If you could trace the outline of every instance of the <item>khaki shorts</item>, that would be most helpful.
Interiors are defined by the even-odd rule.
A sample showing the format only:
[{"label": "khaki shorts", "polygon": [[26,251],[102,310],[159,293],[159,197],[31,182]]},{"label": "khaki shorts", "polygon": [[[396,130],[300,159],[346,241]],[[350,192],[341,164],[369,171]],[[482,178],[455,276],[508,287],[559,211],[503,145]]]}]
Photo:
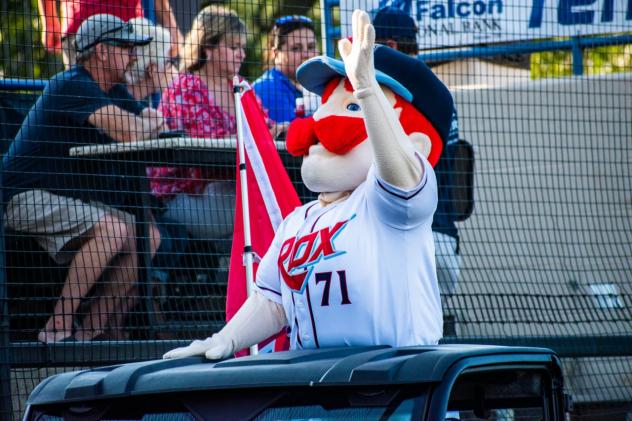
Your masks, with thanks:
[{"label": "khaki shorts", "polygon": [[90,230],[106,215],[111,215],[128,224],[134,224],[136,218],[132,215],[101,203],[87,203],[77,199],[56,195],[44,190],[30,190],[14,196],[8,203],[5,215],[5,227],[14,231],[28,234],[36,240],[58,264],[68,264],[73,257],[75,253],[86,240],[85,234]]}]

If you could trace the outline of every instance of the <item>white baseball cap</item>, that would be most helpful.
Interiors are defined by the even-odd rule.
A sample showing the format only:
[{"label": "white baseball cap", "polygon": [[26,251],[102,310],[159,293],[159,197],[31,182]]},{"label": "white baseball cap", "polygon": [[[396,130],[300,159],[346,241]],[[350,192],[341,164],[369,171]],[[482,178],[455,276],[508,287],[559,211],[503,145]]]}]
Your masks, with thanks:
[{"label": "white baseball cap", "polygon": [[77,51],[81,52],[86,50],[101,42],[109,42],[136,45],[147,45],[153,38],[136,33],[132,25],[113,15],[107,14],[97,14],[91,16],[83,21],[77,31],[75,42]]}]

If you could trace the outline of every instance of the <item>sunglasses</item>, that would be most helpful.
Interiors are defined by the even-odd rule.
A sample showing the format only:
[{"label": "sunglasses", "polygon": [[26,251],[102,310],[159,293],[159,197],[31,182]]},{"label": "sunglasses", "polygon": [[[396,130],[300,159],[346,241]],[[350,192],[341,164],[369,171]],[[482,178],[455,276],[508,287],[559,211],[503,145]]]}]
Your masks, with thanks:
[{"label": "sunglasses", "polygon": [[125,49],[133,49],[136,45],[132,43],[118,40],[110,39],[103,39],[99,42],[109,45]]},{"label": "sunglasses", "polygon": [[176,68],[179,67],[180,61],[180,57],[178,56],[174,57],[171,57],[166,60],[165,59],[165,64],[168,65],[170,65]]},{"label": "sunglasses", "polygon": [[292,23],[303,23],[313,25],[313,21],[309,17],[298,15],[288,15],[279,18],[275,20],[275,26],[278,26],[277,27]]}]

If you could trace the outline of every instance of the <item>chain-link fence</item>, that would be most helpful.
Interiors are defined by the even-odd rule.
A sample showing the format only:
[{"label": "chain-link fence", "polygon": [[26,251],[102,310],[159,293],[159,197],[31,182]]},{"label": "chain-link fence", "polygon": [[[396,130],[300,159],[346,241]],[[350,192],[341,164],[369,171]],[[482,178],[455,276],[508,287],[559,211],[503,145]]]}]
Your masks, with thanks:
[{"label": "chain-link fence", "polygon": [[[350,33],[350,10],[359,5],[373,13],[378,41],[424,59],[452,91],[455,102],[452,129],[436,169],[440,200],[433,225],[446,343],[472,342],[553,347],[562,358],[569,389],[574,398],[573,419],[629,419],[632,413],[632,222],[632,43],[632,12],[619,5],[530,5],[530,26],[551,14],[563,20],[565,30],[588,25],[588,15],[607,26],[608,35],[564,33],[524,43],[500,17],[511,6],[500,1],[390,3],[389,14],[379,16],[376,11],[382,4],[307,1],[275,2],[131,1],[101,2],[4,0],[1,5],[0,132],[3,156],[3,274],[0,284],[2,317],[0,341],[0,412],[7,418],[20,418],[28,394],[37,383],[57,371],[159,357],[167,350],[219,331],[225,322],[228,281],[238,198],[236,148],[237,125],[233,78],[237,73],[252,86],[246,119],[259,125],[252,135],[273,145],[303,204],[317,197],[301,183],[300,159],[287,153],[284,138],[290,121],[313,114],[320,100],[300,86],[294,76],[299,63],[321,53],[334,54],[335,40]],[[252,214],[252,237],[264,232],[271,219]],[[276,193],[291,203],[292,191]],[[432,36],[443,36],[441,45],[431,43]],[[275,172],[272,181],[286,176]]]}]

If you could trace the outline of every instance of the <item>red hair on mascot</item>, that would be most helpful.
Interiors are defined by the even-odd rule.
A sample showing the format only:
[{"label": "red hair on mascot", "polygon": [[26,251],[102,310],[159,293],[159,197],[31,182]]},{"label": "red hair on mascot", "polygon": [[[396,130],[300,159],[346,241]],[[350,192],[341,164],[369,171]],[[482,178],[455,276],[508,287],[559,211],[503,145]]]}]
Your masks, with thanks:
[{"label": "red hair on mascot", "polygon": [[291,349],[379,345],[402,346],[436,344],[442,335],[442,313],[437,280],[431,223],[437,203],[437,184],[432,166],[437,162],[450,127],[453,105],[449,91],[424,63],[384,46],[374,46],[375,32],[366,12],[355,10],[352,19],[353,41],[342,39],[338,45],[342,61],[322,56],[305,61],[297,71],[297,80],[307,89],[322,96],[322,104],[311,118],[295,120],[290,126],[286,146],[291,154],[303,157],[301,175],[306,187],[319,194],[318,199],[299,207],[284,219],[257,270],[255,291],[222,330],[210,337],[166,353],[165,359],[204,354],[209,359],[226,358],[285,329],[289,331]]},{"label": "red hair on mascot", "polygon": [[[286,140],[288,152],[294,156],[303,156],[307,154],[310,146],[319,142],[323,144],[326,149],[335,154],[345,154],[368,137],[362,117],[351,117],[335,115],[330,115],[317,120],[312,117],[295,119],[290,126]],[[442,150],[443,143],[438,132],[426,117],[409,102],[399,95],[394,93],[395,101],[393,108],[399,112],[399,120],[406,134],[411,135],[415,133],[426,134],[428,142],[419,146],[424,146],[425,155],[432,166],[436,165]],[[334,91],[342,82],[346,91],[353,94],[353,89],[348,79],[334,77],[327,84],[323,92],[322,101],[325,105]]]}]

